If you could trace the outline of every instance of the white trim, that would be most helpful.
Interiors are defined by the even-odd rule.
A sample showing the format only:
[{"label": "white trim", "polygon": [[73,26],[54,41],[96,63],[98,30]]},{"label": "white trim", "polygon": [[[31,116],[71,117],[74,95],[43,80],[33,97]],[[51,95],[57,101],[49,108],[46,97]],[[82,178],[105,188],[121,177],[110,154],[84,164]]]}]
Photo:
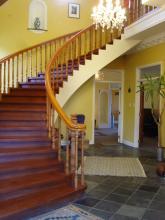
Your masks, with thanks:
[{"label": "white trim", "polygon": [[[140,93],[136,93],[136,89],[135,90],[135,116],[134,131],[134,145],[138,147],[139,147],[139,120],[140,104]],[[136,68],[136,79],[135,88],[137,88],[137,87],[139,84],[140,75],[140,71],[141,67],[137,67],[139,68]]]},{"label": "white trim", "polygon": [[109,86],[109,128],[112,128],[112,116],[111,118],[112,112],[112,88],[110,87],[110,83]]},{"label": "white trim", "polygon": [[120,139],[120,143],[123,143],[123,130],[124,124],[123,126],[123,121],[124,117],[123,119],[124,109],[124,82],[125,74],[124,70],[121,70],[121,78],[122,76],[121,83],[121,95],[120,93],[121,97],[121,104],[120,102],[121,107],[120,112],[120,135],[119,133]]},{"label": "white trim", "polygon": [[[140,92],[136,93],[136,89],[135,90],[135,116],[134,133],[134,146],[139,147],[139,122],[140,124],[139,120],[140,106]],[[138,66],[136,69],[136,79],[135,88],[139,87],[138,86],[140,81],[140,69],[149,67],[157,65],[160,65],[161,73],[162,75],[163,73],[163,62],[155,62],[157,63],[146,64],[148,65]]]},{"label": "white trim", "polygon": [[94,134],[95,124],[95,79],[93,76],[93,93],[92,108],[93,108],[92,111],[92,138],[89,142],[89,144],[94,144],[95,138]]},{"label": "white trim", "polygon": [[124,144],[131,147],[137,148],[138,147],[134,145],[134,143],[127,140],[123,139],[123,144]]}]

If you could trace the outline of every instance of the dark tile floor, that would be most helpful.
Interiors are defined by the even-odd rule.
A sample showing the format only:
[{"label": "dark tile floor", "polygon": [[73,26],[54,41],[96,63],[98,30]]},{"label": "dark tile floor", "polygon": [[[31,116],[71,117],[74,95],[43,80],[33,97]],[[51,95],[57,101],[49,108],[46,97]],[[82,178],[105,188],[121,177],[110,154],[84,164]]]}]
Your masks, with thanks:
[{"label": "dark tile floor", "polygon": [[85,151],[86,155],[91,156],[97,155],[98,156],[109,156],[132,157],[138,157],[140,160],[143,166],[147,176],[147,178],[123,177],[101,176],[86,176],[86,181],[88,185],[88,188],[82,198],[73,202],[78,206],[96,215],[101,217],[106,220],[165,220],[165,179],[157,177],[155,170],[157,163],[156,158],[156,154],[155,141],[152,147],[143,145],[143,148],[136,149],[115,143],[117,133],[114,133],[114,131],[108,130],[102,130],[99,134],[97,131],[95,139],[96,144],[92,146]]},{"label": "dark tile floor", "polygon": [[[71,202],[75,205],[89,212],[101,217],[106,220],[165,220],[165,179],[157,176],[155,172],[156,163],[156,155],[155,148],[144,148],[136,149],[122,145],[114,144],[114,140],[111,144],[108,139],[97,136],[95,145],[89,147],[85,152],[86,155],[109,156],[132,157],[139,157],[148,178],[123,177],[105,176],[87,176],[85,177],[88,187],[86,191],[79,199],[66,201],[58,206],[52,204],[44,208],[42,211],[43,212],[49,211],[67,204]],[[37,214],[41,214],[41,209],[39,209]],[[37,213],[35,210],[35,216]],[[34,214],[32,212],[32,217]]]},{"label": "dark tile floor", "polygon": [[156,175],[155,171],[156,163],[157,165],[155,150],[142,148],[138,150],[122,145],[105,146],[101,146],[96,144],[97,145],[92,146],[86,151],[86,155],[90,155],[121,156],[139,157],[148,178],[124,177],[100,176],[86,176],[86,181],[88,185],[88,188],[83,196],[78,200],[73,203],[86,210],[96,215],[101,217],[106,220],[165,220],[165,178],[160,178]]}]

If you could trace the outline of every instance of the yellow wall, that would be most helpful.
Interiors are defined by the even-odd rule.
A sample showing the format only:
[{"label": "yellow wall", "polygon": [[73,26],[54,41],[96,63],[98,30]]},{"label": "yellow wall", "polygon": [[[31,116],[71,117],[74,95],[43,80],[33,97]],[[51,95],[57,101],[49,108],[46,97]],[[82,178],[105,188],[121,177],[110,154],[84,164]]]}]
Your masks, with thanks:
[{"label": "yellow wall", "polygon": [[[90,15],[92,11],[92,7],[98,3],[98,0],[71,0],[73,1],[65,0],[44,0],[48,8],[48,31],[42,34],[37,34],[27,30],[28,24],[28,11],[30,0],[8,0],[4,5],[0,7],[0,57],[1,58],[11,53],[30,46],[41,42],[47,40],[75,31],[79,30],[88,26],[93,23],[92,22]],[[80,3],[80,19],[68,18],[68,2],[76,3]]]},{"label": "yellow wall", "polygon": [[84,114],[85,116],[85,123],[87,127],[86,133],[86,137],[85,138],[89,140],[92,140],[92,128],[93,120],[92,122],[93,116],[92,117],[93,111],[93,93],[94,77],[93,77],[86,82],[86,83],[81,86],[79,90],[77,90],[65,105],[64,107],[64,111],[68,114],[68,116],[75,113],[80,114]]},{"label": "yellow wall", "polygon": [[103,71],[103,72],[107,73],[110,69],[120,69],[118,70],[123,69],[124,69],[125,63],[124,56],[122,56],[116,59],[112,62],[107,65],[107,66],[102,69]]}]

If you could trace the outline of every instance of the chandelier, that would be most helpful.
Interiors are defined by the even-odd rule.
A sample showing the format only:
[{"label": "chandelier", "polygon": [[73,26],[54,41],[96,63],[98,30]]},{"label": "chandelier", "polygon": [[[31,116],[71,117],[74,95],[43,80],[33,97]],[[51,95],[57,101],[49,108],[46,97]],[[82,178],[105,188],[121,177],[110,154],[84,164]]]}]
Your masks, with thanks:
[{"label": "chandelier", "polygon": [[121,30],[123,30],[122,29],[124,25],[124,21],[126,21],[125,9],[121,7],[120,0],[115,0],[115,4],[113,3],[114,1],[112,0],[100,0],[99,4],[98,6],[93,8],[93,12],[91,15],[91,16],[93,19],[93,23],[95,24],[96,28],[96,30],[99,26],[102,27],[103,32],[105,28],[107,29],[111,29],[112,33],[114,28]]}]

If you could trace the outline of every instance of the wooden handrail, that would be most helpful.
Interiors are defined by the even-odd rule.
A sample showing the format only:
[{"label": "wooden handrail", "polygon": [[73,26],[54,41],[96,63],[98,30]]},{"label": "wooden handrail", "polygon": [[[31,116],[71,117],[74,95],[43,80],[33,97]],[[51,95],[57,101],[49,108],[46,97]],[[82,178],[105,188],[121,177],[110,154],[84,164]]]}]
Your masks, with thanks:
[{"label": "wooden handrail", "polygon": [[62,118],[64,122],[65,122],[68,127],[69,128],[73,130],[83,130],[87,127],[83,124],[84,125],[78,124],[74,124],[63,110],[56,99],[54,97],[54,93],[51,87],[50,80],[50,75],[46,73],[49,73],[49,69],[51,65],[48,65],[46,72],[45,79],[45,83],[47,92],[51,103],[54,108],[58,113],[60,117],[61,118]]},{"label": "wooden handrail", "polygon": [[47,93],[52,104],[54,108],[55,108],[59,115],[64,121],[69,128],[74,130],[78,129],[79,130],[85,130],[86,126],[81,124],[74,124],[71,120],[63,110],[56,99],[55,99],[53,90],[51,89],[50,76],[51,67],[55,60],[64,48],[65,48],[75,40],[75,38],[77,38],[83,34],[84,33],[91,29],[91,28],[95,26],[93,24],[85,29],[77,33],[67,41],[66,42],[62,47],[58,50],[57,51],[51,59],[46,69],[45,76],[45,82]]},{"label": "wooden handrail", "polygon": [[57,50],[57,51],[51,59],[46,69],[45,76],[45,83],[48,96],[51,102],[51,103],[58,113],[59,115],[64,121],[68,127],[69,128],[74,130],[78,129],[79,130],[85,130],[86,128],[86,126],[81,124],[74,124],[71,120],[63,110],[56,99],[55,98],[54,93],[51,87],[51,83],[50,76],[51,67],[54,62],[64,48],[65,48],[75,40],[75,38],[77,38],[95,26],[93,24],[85,29],[77,33],[67,41],[64,44],[61,48]]},{"label": "wooden handrail", "polygon": [[65,35],[60,36],[56,38],[54,38],[50,40],[42,42],[43,43],[36,44],[30,47],[22,49],[23,50],[18,51],[7,56],[1,59],[0,58],[0,63],[1,63],[16,56],[18,56],[18,55],[28,51],[34,49],[38,47],[45,46],[43,45],[50,44],[52,42],[60,40],[64,38],[70,37],[71,36],[77,33],[78,32],[80,31],[76,31]]}]

